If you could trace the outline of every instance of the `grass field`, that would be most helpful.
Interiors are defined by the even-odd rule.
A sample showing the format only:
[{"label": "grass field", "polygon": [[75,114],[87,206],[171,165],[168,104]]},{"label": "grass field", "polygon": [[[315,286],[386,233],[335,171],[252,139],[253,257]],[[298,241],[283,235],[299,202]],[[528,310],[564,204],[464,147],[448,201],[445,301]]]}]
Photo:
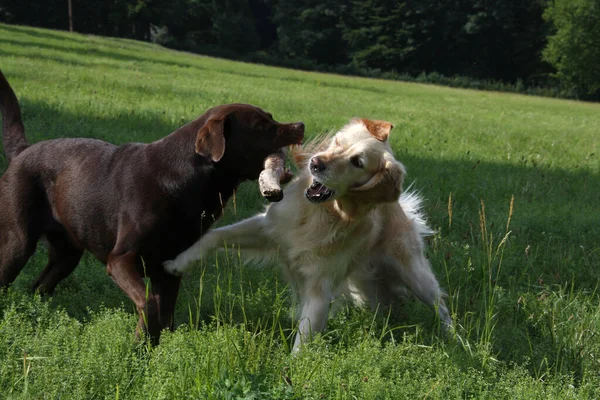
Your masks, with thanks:
[{"label": "grass field", "polygon": [[[407,182],[426,196],[426,211],[436,234],[429,239],[428,255],[444,288],[457,326],[455,335],[444,337],[431,310],[411,299],[387,315],[344,306],[330,321],[328,331],[295,357],[288,354],[294,328],[289,291],[276,270],[241,267],[236,255],[222,256],[186,275],[176,311],[176,332],[163,334],[161,345],[153,348],[134,339],[135,308],[106,275],[104,266],[87,254],[76,271],[59,285],[52,299],[31,295],[29,286],[46,263],[46,251],[42,244],[12,287],[0,292],[0,399],[173,399],[177,398],[258,399],[543,398],[600,398],[600,139],[600,105],[550,99],[302,72],[228,61],[166,50],[148,43],[95,37],[0,24],[0,66],[21,101],[28,139],[32,142],[59,137],[93,137],[116,143],[157,140],[216,104],[245,101],[267,109],[280,121],[304,120],[309,136],[338,128],[354,116],[390,120],[396,125],[391,138],[396,155],[408,168]],[[260,211],[264,203],[254,182],[241,187],[235,206],[229,204],[222,223],[238,220]],[[6,168],[6,160],[0,157],[0,172]]]}]

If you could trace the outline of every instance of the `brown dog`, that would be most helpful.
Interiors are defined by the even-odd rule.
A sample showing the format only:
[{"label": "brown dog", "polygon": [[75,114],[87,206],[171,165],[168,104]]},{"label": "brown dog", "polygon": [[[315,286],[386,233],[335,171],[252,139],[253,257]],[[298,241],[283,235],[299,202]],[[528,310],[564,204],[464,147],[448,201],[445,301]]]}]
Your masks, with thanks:
[{"label": "brown dog", "polygon": [[[43,237],[48,241],[49,263],[34,284],[34,289],[50,294],[59,282],[73,271],[86,249],[106,265],[108,274],[136,305],[139,313],[138,331],[147,331],[154,343],[158,342],[161,329],[173,324],[172,318],[181,279],[163,272],[162,262],[173,258],[196,241],[221,215],[223,206],[242,181],[257,179],[263,167],[265,158],[282,147],[301,142],[304,132],[304,123],[281,124],[273,120],[272,115],[252,105],[232,104],[215,107],[162,139],[149,144],[131,143],[118,147],[104,141],[80,138],[48,140],[28,146],[16,96],[0,71],[0,106],[3,118],[3,144],[10,164],[0,180],[0,288],[14,281],[34,251],[38,240]],[[148,294],[143,279],[149,276],[152,289]]]}]

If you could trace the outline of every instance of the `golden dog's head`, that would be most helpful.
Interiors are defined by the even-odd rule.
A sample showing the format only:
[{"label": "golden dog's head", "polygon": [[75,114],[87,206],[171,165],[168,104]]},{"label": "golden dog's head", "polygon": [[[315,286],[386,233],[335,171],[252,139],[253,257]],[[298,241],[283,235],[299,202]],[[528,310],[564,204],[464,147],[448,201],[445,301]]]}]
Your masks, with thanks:
[{"label": "golden dog's head", "polygon": [[308,170],[312,178],[312,183],[305,192],[307,199],[315,203],[320,203],[344,198],[351,199],[355,202],[373,204],[397,201],[400,195],[405,172],[404,166],[394,158],[391,148],[388,142],[388,137],[393,126],[390,122],[364,119],[353,119],[349,124],[345,126],[331,138],[328,147],[313,154],[306,162]]}]

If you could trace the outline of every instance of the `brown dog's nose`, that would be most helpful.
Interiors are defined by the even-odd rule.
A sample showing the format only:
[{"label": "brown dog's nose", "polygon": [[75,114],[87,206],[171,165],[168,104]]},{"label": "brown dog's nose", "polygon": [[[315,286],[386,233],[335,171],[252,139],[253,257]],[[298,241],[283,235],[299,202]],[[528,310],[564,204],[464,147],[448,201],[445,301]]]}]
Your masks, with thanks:
[{"label": "brown dog's nose", "polygon": [[318,157],[312,157],[310,161],[310,170],[313,172],[322,172],[326,167],[324,162]]},{"label": "brown dog's nose", "polygon": [[294,127],[295,129],[304,131],[305,129],[305,124],[302,122],[298,122],[294,124]]}]

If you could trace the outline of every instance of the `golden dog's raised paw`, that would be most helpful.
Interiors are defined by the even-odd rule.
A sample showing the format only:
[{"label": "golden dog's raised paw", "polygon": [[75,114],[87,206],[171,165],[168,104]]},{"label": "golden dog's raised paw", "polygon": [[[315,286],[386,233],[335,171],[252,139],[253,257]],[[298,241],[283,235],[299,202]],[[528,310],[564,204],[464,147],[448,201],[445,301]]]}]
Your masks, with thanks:
[{"label": "golden dog's raised paw", "polygon": [[180,277],[184,275],[183,274],[184,270],[180,267],[176,261],[177,260],[169,260],[163,262],[163,267],[166,272],[172,275]]}]

